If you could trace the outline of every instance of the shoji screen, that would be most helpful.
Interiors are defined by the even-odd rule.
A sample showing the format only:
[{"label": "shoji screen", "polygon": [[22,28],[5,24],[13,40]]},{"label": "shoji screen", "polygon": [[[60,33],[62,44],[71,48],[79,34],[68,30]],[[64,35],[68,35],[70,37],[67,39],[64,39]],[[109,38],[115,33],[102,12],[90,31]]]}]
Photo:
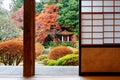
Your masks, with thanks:
[{"label": "shoji screen", "polygon": [[82,0],[82,14],[81,12],[82,20],[82,45],[91,44],[97,45],[100,44],[98,45],[109,44],[120,44],[120,13],[119,15],[120,11],[120,0]]},{"label": "shoji screen", "polygon": [[81,42],[80,46],[81,50],[81,59],[80,69],[81,67],[80,71],[83,73],[95,72],[99,73],[108,72],[120,72],[120,57],[119,59],[120,53],[120,0],[81,0],[81,21],[80,19],[81,25]]}]

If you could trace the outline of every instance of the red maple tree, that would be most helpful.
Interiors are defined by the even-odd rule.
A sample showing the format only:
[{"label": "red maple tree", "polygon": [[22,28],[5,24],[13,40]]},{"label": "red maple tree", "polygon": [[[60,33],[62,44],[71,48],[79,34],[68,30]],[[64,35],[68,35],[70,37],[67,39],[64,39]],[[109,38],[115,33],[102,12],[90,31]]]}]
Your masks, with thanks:
[{"label": "red maple tree", "polygon": [[[59,8],[54,4],[50,5],[45,6],[40,14],[36,15],[35,19],[36,23],[36,32],[35,30],[36,34],[35,32],[36,39],[35,37],[37,43],[38,42],[39,42],[43,44],[45,39],[49,33],[49,31],[51,27],[56,29],[60,29],[60,25],[58,24],[57,19]],[[12,13],[11,18],[13,21],[15,26],[19,28],[23,28],[23,7],[21,8],[13,14]]]},{"label": "red maple tree", "polygon": [[[38,31],[39,32],[35,35],[39,38],[35,39],[38,40],[40,43],[42,41],[42,44],[49,33],[50,28],[59,29],[60,29],[60,25],[58,24],[57,19],[59,8],[54,4],[53,4],[51,5],[46,6],[43,10],[36,18],[36,28]],[[42,37],[42,40],[41,39]]]}]

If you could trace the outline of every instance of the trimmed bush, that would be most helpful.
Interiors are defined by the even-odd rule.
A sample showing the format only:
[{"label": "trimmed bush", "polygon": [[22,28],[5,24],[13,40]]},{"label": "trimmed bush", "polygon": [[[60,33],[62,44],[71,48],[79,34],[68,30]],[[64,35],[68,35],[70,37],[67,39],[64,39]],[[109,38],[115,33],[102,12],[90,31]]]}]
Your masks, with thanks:
[{"label": "trimmed bush", "polygon": [[75,54],[79,54],[79,49],[75,48],[73,48],[73,53]]},{"label": "trimmed bush", "polygon": [[35,45],[35,49],[36,57],[42,54],[44,49],[45,49],[43,45],[37,42]]},{"label": "trimmed bush", "polygon": [[73,53],[72,49],[68,48],[70,47],[63,46],[59,46],[54,48],[49,52],[48,57],[50,60],[56,60],[68,54],[69,54]]},{"label": "trimmed bush", "polygon": [[48,60],[47,63],[48,66],[54,66],[56,64],[56,60]]},{"label": "trimmed bush", "polygon": [[72,43],[70,42],[63,42],[58,45],[67,46],[72,46]]},{"label": "trimmed bush", "polygon": [[37,59],[41,61],[45,59],[47,59],[48,56],[44,54],[37,57]]},{"label": "trimmed bush", "polygon": [[58,61],[54,64],[57,66],[61,65],[64,66],[74,66],[79,65],[79,55],[77,54],[71,54],[67,55],[57,60]]},{"label": "trimmed bush", "polygon": [[42,63],[45,65],[47,65],[47,63],[49,59],[48,58],[43,60],[42,59]]},{"label": "trimmed bush", "polygon": [[0,57],[1,63],[3,63],[5,65],[19,65],[19,64],[23,59],[23,42],[22,41],[14,40],[8,40],[10,41],[1,42],[0,45]]}]

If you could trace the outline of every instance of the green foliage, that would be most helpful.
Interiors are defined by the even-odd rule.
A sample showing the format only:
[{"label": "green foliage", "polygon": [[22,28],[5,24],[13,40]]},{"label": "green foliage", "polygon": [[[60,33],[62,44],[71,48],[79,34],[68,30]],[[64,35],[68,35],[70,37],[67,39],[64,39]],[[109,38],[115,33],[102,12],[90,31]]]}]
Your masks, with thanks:
[{"label": "green foliage", "polygon": [[49,59],[45,59],[41,61],[44,63],[42,64],[47,65],[47,63]]},{"label": "green foliage", "polygon": [[48,66],[52,66],[56,64],[56,60],[48,60],[47,63]]},{"label": "green foliage", "polygon": [[63,6],[63,4],[59,3],[58,3],[55,5],[59,8],[62,8]]},{"label": "green foliage", "polygon": [[37,57],[37,59],[41,61],[45,59],[47,59],[48,56],[44,54]]},{"label": "green foliage", "polygon": [[75,54],[79,54],[79,49],[77,48],[73,48],[73,53]]},{"label": "green foliage", "polygon": [[36,2],[36,13],[40,13],[42,10],[44,6],[44,2],[42,1],[38,2]]},{"label": "green foliage", "polygon": [[52,48],[56,46],[58,46],[52,41],[46,41],[44,45],[44,46]]},{"label": "green foliage", "polygon": [[63,42],[58,45],[65,46],[72,46],[71,42]]},{"label": "green foliage", "polygon": [[11,11],[15,12],[16,11],[23,6],[23,4],[24,0],[11,0],[11,5],[10,3]]},{"label": "green foliage", "polygon": [[56,46],[54,42],[52,41],[50,41],[49,46],[51,47],[55,47]]},{"label": "green foliage", "polygon": [[42,60],[43,64],[50,66],[74,66],[79,65],[79,55],[77,54],[69,54],[67,55],[62,57],[57,60],[52,60],[46,59]]},{"label": "green foliage", "polygon": [[74,30],[75,34],[78,34],[79,28],[79,15],[78,4],[78,0],[69,0],[65,1],[67,0],[62,0],[61,5],[62,3],[63,7],[61,7],[59,11],[59,15],[57,19],[59,24],[62,26],[69,27],[73,28],[73,32]]},{"label": "green foliage", "polygon": [[79,41],[76,41],[75,46],[75,48],[79,48]]},{"label": "green foliage", "polygon": [[62,0],[49,0],[47,3],[50,5],[51,4],[56,4]]},{"label": "green foliage", "polygon": [[71,66],[75,65],[73,66],[79,65],[79,55],[77,54],[70,54],[68,55],[67,55],[61,58],[59,58],[55,64],[55,65],[59,66],[60,65],[66,66],[64,65],[73,65]]},{"label": "green foliage", "polygon": [[22,30],[14,27],[13,26],[12,22],[9,20],[7,11],[3,10],[1,11],[0,12],[0,42],[3,41],[4,41],[16,38],[22,33]]},{"label": "green foliage", "polygon": [[6,28],[2,28],[4,29],[0,30],[0,42],[3,41],[14,39],[19,37],[19,36],[22,31],[20,29],[8,27]]}]

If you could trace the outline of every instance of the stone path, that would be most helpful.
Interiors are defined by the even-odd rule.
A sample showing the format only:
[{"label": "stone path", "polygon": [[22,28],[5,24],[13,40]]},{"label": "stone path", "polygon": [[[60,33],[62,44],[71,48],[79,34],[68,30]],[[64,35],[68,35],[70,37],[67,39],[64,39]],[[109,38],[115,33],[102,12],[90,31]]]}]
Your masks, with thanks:
[{"label": "stone path", "polygon": [[[35,70],[35,74],[46,75],[78,75],[79,70],[78,66],[36,66]],[[23,66],[0,66],[0,75],[5,75],[10,74],[17,75],[15,74],[19,75],[23,74]]]}]

